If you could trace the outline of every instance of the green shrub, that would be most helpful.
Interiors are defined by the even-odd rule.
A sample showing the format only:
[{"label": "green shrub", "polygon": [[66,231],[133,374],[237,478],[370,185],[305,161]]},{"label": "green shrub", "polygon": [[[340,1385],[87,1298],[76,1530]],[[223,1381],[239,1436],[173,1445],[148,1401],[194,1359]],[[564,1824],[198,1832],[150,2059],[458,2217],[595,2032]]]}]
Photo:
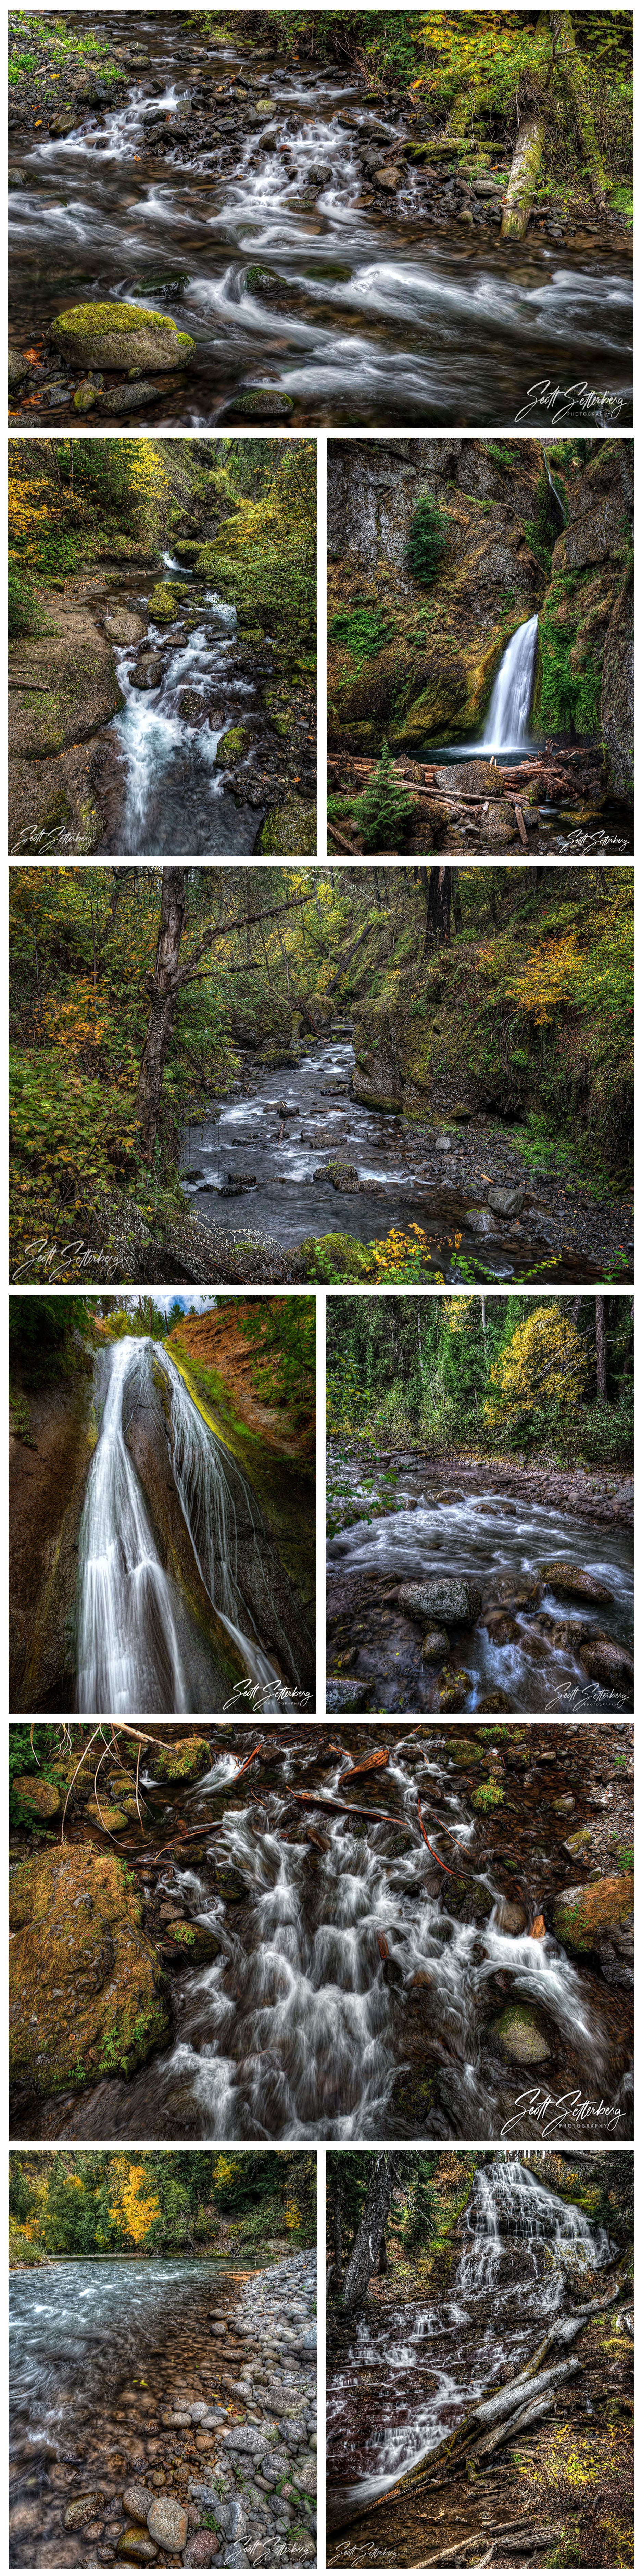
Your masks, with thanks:
[{"label": "green shrub", "polygon": [[358,813],[366,850],[394,850],[412,814],[413,808],[412,799],[396,777],[389,745],[384,740],[377,769],[372,773],[365,791],[354,810]]},{"label": "green shrub", "polygon": [[426,585],[433,580],[440,560],[448,543],[450,523],[448,516],[440,510],[431,496],[427,495],[418,503],[411,522],[406,553],[406,564],[414,579]]}]

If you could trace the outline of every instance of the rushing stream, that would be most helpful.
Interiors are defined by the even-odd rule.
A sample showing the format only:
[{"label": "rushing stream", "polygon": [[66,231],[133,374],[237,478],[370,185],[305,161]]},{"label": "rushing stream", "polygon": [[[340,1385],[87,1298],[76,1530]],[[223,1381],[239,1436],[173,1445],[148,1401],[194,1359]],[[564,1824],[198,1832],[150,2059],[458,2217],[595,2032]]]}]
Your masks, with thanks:
[{"label": "rushing stream", "polygon": [[[472,1711],[495,1690],[506,1694],[505,1705],[522,1712],[595,1706],[596,1693],[579,1660],[579,1645],[605,1632],[629,1648],[633,1617],[633,1533],[625,1527],[590,1522],[568,1509],[503,1492],[496,1472],[479,1468],[472,1491],[450,1485],[441,1493],[439,1470],[425,1461],[400,1468],[393,1509],[360,1483],[360,1468],[342,1462],[341,1481],[365,1515],[332,1539],[328,1553],[329,1585],[346,1576],[375,1578],[378,1597],[397,1581],[460,1580],[482,1593],[482,1615],[505,1602],[514,1635],[499,1642],[481,1621],[458,1632],[457,1659],[469,1676],[468,1708]],[[400,1657],[397,1631],[377,1649],[363,1639],[357,1676],[371,1675],[379,1708],[403,1706],[411,1678]],[[579,1598],[563,1601],[540,1570],[561,1560],[593,1575],[613,1596],[604,1603]],[[411,1706],[430,1707],[435,1676],[421,1665],[411,1685]],[[630,1705],[630,1688],[623,1679],[618,1706]],[[574,1652],[573,1622],[578,1622]],[[511,1601],[512,1586],[521,1600]]]},{"label": "rushing stream", "polygon": [[[198,427],[218,420],[238,390],[264,386],[289,400],[293,423],[405,424],[431,421],[476,426],[531,418],[533,385],[587,383],[594,428],[630,418],[629,267],[624,241],[588,229],[555,242],[531,233],[522,244],[502,244],[480,199],[469,231],[459,222],[454,187],[435,173],[427,201],[421,164],[408,163],[393,200],[369,199],[364,165],[369,140],[399,156],[410,131],[395,95],[360,93],[340,65],[286,67],[265,44],[246,60],[229,41],[185,51],[185,23],[171,13],[119,18],[118,37],[147,44],[148,70],[135,73],[126,105],[87,111],[66,137],[20,138],[21,185],[12,191],[12,331],[18,344],[45,331],[56,313],[88,298],[121,297],[167,312],[197,343],[186,376],[156,380],[155,422]],[[191,101],[205,120],[200,132],[180,139]],[[265,294],[247,271],[266,267],[277,284]]]},{"label": "rushing stream", "polygon": [[[177,1583],[161,1561],[147,1505],[126,1435],[132,1412],[151,1404],[159,1376],[165,1389],[171,1428],[170,1467],[198,1569],[210,1601],[241,1655],[247,1674],[260,1688],[262,1707],[276,1709],[291,1702],[274,1696],[280,1677],[258,1638],[255,1622],[257,1601],[267,1609],[271,1594],[273,1547],[247,1483],[195,1406],[171,1357],[160,1344],[124,1336],[108,1355],[108,1377],[101,1428],[88,1479],[79,1539],[79,1645],[78,1708],[89,1713],[174,1713],[202,1707],[202,1666],[186,1629]],[[238,1505],[243,1509],[244,1569],[251,1574],[254,1616],[239,1586]]]},{"label": "rushing stream", "polygon": [[460,2231],[461,2252],[447,2292],[436,2301],[390,2300],[356,2318],[327,2384],[327,2522],[336,2528],[352,2518],[365,2503],[385,2493],[400,2473],[421,2463],[457,2425],[466,2407],[529,2361],[555,2316],[567,2305],[575,2310],[590,2299],[595,2280],[617,2250],[602,2226],[591,2224],[581,2210],[549,2190],[528,2167],[500,2160],[478,2168]]},{"label": "rushing stream", "polygon": [[[546,2016],[546,2091],[565,2096],[564,2135],[574,2138],[576,2102],[602,2096],[602,2114],[590,2135],[620,2135],[628,2118],[628,1996],[611,1994],[591,1970],[578,1970],[551,1931],[534,1937],[526,1926],[573,1872],[560,1840],[559,1854],[536,1847],[544,1774],[520,1775],[518,1834],[508,1810],[494,1852],[479,1850],[479,1829],[446,1743],[398,1745],[384,1774],[355,1787],[362,1812],[352,1819],[327,1802],[355,1795],[341,1786],[346,1761],[292,1726],[237,1786],[237,1758],[223,1751],[194,1789],[189,1803],[203,1846],[164,1862],[160,1879],[140,1868],[141,1892],[178,1905],[186,1919],[205,1924],[221,1945],[211,1964],[186,1970],[177,1993],[174,2043],[128,2082],[107,2079],[81,2100],[49,2106],[44,2136],[283,2141],[416,2135],[417,2120],[395,2093],[400,2069],[436,2069],[436,2098],[428,2113],[433,2137],[492,2138],[515,2116],[515,2094],[520,2094],[519,2136],[539,2138],[537,2113],[524,2097],[541,2078],[541,2067],[503,2064],[494,2033],[507,1998]],[[548,1800],[577,1776],[581,1818],[581,1741],[546,1772],[547,1837],[557,1823]],[[506,1830],[519,1850],[517,1931],[503,1928]],[[449,1907],[446,1855],[459,1872],[457,1903],[472,1889],[466,1920]],[[423,1841],[416,1818],[419,1785],[431,1841],[441,1848],[441,1864]],[[171,1827],[161,1813],[159,1828],[164,1845]],[[319,1784],[303,1806],[295,1793]]]},{"label": "rushing stream", "polygon": [[[218,744],[229,727],[257,714],[257,693],[252,680],[235,674],[236,610],[213,592],[190,585],[200,610],[199,622],[186,632],[179,600],[175,626],[159,628],[150,617],[144,642],[119,648],[115,655],[119,684],[126,703],[111,725],[123,766],[122,812],[100,849],[147,855],[245,853],[253,850],[264,807],[239,804],[227,791],[226,772],[214,768]],[[132,676],[146,654],[162,659],[162,674],[152,688],[136,686]],[[189,688],[201,704],[189,721],[181,712],[181,693]]]},{"label": "rushing stream", "polygon": [[[390,1229],[419,1225],[427,1233],[426,1266],[436,1265],[438,1277],[453,1282],[479,1272],[479,1228],[467,1223],[467,1206],[478,1205],[473,1189],[466,1194],[449,1175],[448,1157],[437,1154],[429,1176],[424,1170],[429,1148],[398,1115],[363,1106],[352,1097],[353,1045],[343,1037],[311,1047],[297,1065],[267,1070],[246,1055],[242,1077],[212,1116],[184,1132],[181,1178],[201,1219],[231,1224],[230,1202],[237,1198],[239,1227],[251,1226],[289,1248],[307,1238],[342,1231],[365,1243],[386,1237]],[[546,1220],[524,1213],[517,1236],[509,1225],[484,1234],[482,1275],[505,1281],[533,1276],[533,1266],[547,1241]],[[323,1170],[336,1155],[357,1167],[360,1190],[337,1191]],[[584,1280],[594,1272],[567,1249],[555,1265],[555,1281]]]}]

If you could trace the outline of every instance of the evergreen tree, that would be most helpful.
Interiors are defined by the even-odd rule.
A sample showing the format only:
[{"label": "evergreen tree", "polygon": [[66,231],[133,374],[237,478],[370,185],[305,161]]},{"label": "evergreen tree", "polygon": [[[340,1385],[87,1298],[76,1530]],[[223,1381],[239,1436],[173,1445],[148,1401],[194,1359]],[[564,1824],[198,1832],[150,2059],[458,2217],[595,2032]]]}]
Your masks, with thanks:
[{"label": "evergreen tree", "polygon": [[396,777],[391,753],[388,744],[384,740],[377,769],[371,776],[363,795],[359,801],[359,817],[366,849],[394,852],[412,813],[412,799]]}]

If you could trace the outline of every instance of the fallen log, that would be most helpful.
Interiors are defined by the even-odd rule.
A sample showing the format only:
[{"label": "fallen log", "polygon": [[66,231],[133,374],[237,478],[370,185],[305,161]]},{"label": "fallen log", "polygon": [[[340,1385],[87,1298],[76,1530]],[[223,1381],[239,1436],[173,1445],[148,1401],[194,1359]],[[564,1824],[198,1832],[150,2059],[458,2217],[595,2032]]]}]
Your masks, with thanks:
[{"label": "fallen log", "polygon": [[347,852],[352,856],[354,855],[354,847],[353,843],[347,841],[343,835],[339,832],[333,822],[327,819],[327,832],[340,848]]},{"label": "fallen log", "polygon": [[397,1826],[408,1821],[404,1817],[391,1811],[379,1810],[342,1801],[338,1798],[324,1793],[292,1792],[296,1801],[322,1810],[326,1808],[340,1813],[351,1814],[370,1820],[388,1822]]},{"label": "fallen log", "polygon": [[[498,2392],[473,2410],[467,2419],[467,2426],[491,2424],[504,2414],[509,2413],[526,2381],[526,2373],[522,2371]],[[552,2389],[563,2379],[575,2374],[581,2365],[577,2360],[555,2365],[549,2370],[526,2382],[530,2402],[546,2390]]]},{"label": "fallen log", "polygon": [[553,2398],[552,2394],[531,2402],[512,2416],[507,2424],[501,2424],[488,2434],[467,2454],[467,2458],[476,2462],[480,2459],[490,2456],[492,2452],[529,2425],[547,2416],[553,2410]]},{"label": "fallen log", "polygon": [[348,1769],[342,1776],[342,1785],[346,1782],[355,1778],[360,1774],[387,1766],[390,1756],[388,1748],[381,1748]]},{"label": "fallen log", "polygon": [[520,803],[515,803],[514,810],[518,829],[521,841],[524,848],[528,849],[528,839],[524,822],[522,809]]}]

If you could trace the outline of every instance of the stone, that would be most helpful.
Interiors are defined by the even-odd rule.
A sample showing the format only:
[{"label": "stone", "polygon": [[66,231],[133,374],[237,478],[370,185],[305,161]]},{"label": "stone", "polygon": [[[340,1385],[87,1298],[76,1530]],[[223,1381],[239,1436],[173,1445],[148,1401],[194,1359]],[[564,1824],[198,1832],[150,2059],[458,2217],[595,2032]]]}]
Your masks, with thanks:
[{"label": "stone", "polygon": [[9,2519],[9,2530],[11,2538],[21,2538],[23,2534],[38,2530],[41,2524],[41,2505],[36,2501],[31,2502],[25,2501],[14,2506],[10,2512]]},{"label": "stone", "polygon": [[60,1813],[60,1799],[58,1790],[54,1785],[31,1775],[17,1775],[13,1781],[13,1795],[19,1799],[21,1806],[34,1821],[49,1822]]},{"label": "stone", "polygon": [[361,1190],[362,1186],[357,1168],[353,1163],[342,1160],[339,1156],[335,1156],[326,1165],[318,1167],[312,1175],[313,1181],[328,1180],[337,1192],[343,1194],[355,1194]]},{"label": "stone", "polygon": [[527,1920],[525,1909],[521,1904],[501,1896],[496,1900],[494,1929],[511,1936],[518,1936],[525,1931]]},{"label": "stone", "polygon": [[187,686],[179,692],[176,703],[176,710],[180,718],[194,727],[198,727],[204,723],[206,715],[206,704],[199,692]]},{"label": "stone", "polygon": [[372,1687],[370,1679],[363,1681],[355,1681],[347,1677],[327,1677],[325,1696],[327,1714],[358,1711],[365,1707]]},{"label": "stone", "polygon": [[503,1219],[519,1215],[524,1203],[523,1192],[516,1188],[505,1188],[495,1187],[488,1190],[488,1207]]},{"label": "stone", "polygon": [[143,1901],[111,1852],[95,1853],[81,1845],[47,1851],[18,1867],[11,1878],[10,1909],[14,1938],[10,1947],[10,2042],[13,2077],[41,2094],[80,2090],[104,2074],[131,2074],[168,2035],[168,2020],[154,1949],[142,1929]]},{"label": "stone", "polygon": [[296,2418],[303,2412],[304,2404],[303,2398],[295,2398],[291,2391],[284,2390],[282,2382],[270,2383],[266,2397],[266,2403],[271,2413],[278,2417]]},{"label": "stone", "polygon": [[589,1885],[572,1885],[563,1889],[555,1902],[553,1917],[555,1933],[565,1949],[578,1953],[599,1950],[601,1939],[631,1932],[633,1919],[633,1875],[624,1871],[616,1876],[600,1878]]},{"label": "stone", "polygon": [[293,2468],[292,2475],[299,2490],[307,2496],[316,2495],[317,2485],[317,2475],[316,2464],[314,2460],[307,2461],[296,2461]]},{"label": "stone", "polygon": [[480,1617],[482,1604],[481,1595],[471,1586],[458,1579],[450,1579],[425,1577],[420,1583],[413,1581],[401,1586],[399,1592],[399,1607],[402,1613],[420,1621],[427,1620],[443,1621],[452,1625],[472,1627]]},{"label": "stone", "polygon": [[173,2497],[155,2498],[150,2508],[147,2519],[148,2532],[152,2541],[165,2550],[175,2553],[183,2550],[187,2542],[189,2529],[186,2510]]},{"label": "stone", "polygon": [[520,1634],[518,1623],[504,1610],[499,1609],[484,1614],[484,1626],[493,1643],[500,1646],[516,1641]]},{"label": "stone", "polygon": [[77,388],[73,396],[73,408],[78,414],[85,415],[94,407],[98,398],[96,385],[84,381]]},{"label": "stone", "polygon": [[102,2512],[105,2500],[104,2492],[100,2489],[86,2492],[72,2499],[65,2509],[62,2516],[63,2529],[72,2531],[94,2518],[98,2511]]},{"label": "stone", "polygon": [[220,2541],[217,2533],[203,2528],[193,2533],[182,2553],[183,2566],[192,2567],[210,2567],[215,2565],[220,2552]]},{"label": "stone", "polygon": [[228,728],[217,744],[215,756],[215,768],[229,770],[245,758],[251,747],[251,735],[243,725],[239,724]]},{"label": "stone", "polygon": [[546,2037],[536,2014],[529,2005],[510,2005],[493,2027],[502,2057],[520,2065],[529,2065],[547,2062],[550,2058],[550,2050]]},{"label": "stone", "polygon": [[206,1737],[184,1732],[179,1738],[169,1738],[164,1744],[156,1740],[150,1755],[150,1767],[156,1779],[172,1781],[197,1778],[211,1766],[210,1748]]},{"label": "stone", "polygon": [[117,2558],[141,2565],[150,2565],[156,2562],[158,2554],[157,2548],[147,2532],[138,2525],[131,2524],[122,2531],[117,2543]]},{"label": "stone", "polygon": [[614,1638],[601,1636],[580,1646],[579,1659],[588,1677],[595,1682],[619,1693],[628,1683],[632,1687],[634,1675],[633,1658],[627,1649]]},{"label": "stone", "polygon": [[141,410],[151,402],[157,402],[160,398],[159,390],[151,381],[127,384],[98,395],[101,409],[112,415],[126,414],[134,410]]},{"label": "stone", "polygon": [[262,420],[289,418],[295,407],[293,399],[271,388],[255,388],[234,395],[224,408],[226,412],[232,412]]},{"label": "stone", "polygon": [[613,1601],[613,1593],[596,1576],[564,1560],[555,1560],[544,1565],[541,1571],[548,1587],[557,1593],[571,1597],[609,1603]]},{"label": "stone", "polygon": [[278,857],[297,856],[314,856],[317,848],[317,821],[316,804],[305,802],[293,797],[286,805],[271,809],[262,823],[256,844],[257,852]]},{"label": "stone", "polygon": [[123,370],[141,365],[165,372],[182,368],[192,353],[194,342],[187,334],[179,332],[171,319],[146,308],[118,301],[73,306],[58,315],[49,328],[51,338],[67,357],[90,368]]},{"label": "stone", "polygon": [[146,2525],[149,2511],[154,2502],[154,2494],[142,2485],[132,2484],[125,2488],[123,2495],[123,2508],[126,2514],[133,2520]]},{"label": "stone", "polygon": [[122,608],[110,614],[104,620],[105,631],[110,641],[119,644],[127,644],[141,641],[146,632],[145,622],[137,612]]},{"label": "stone", "polygon": [[586,1857],[591,1848],[592,1839],[591,1829],[587,1826],[570,1836],[564,1843],[564,1849],[572,1859]]},{"label": "stone", "polygon": [[155,688],[161,684],[165,666],[163,659],[158,656],[154,656],[137,664],[130,676],[130,685],[135,688],[145,690]]},{"label": "stone", "polygon": [[429,1629],[424,1637],[422,1644],[422,1662],[428,1666],[436,1666],[444,1662],[450,1650],[449,1640],[445,1631],[434,1624]]},{"label": "stone", "polygon": [[320,187],[324,186],[332,181],[333,173],[331,165],[324,165],[318,164],[311,168],[307,174],[308,184]]},{"label": "stone", "polygon": [[242,2426],[236,2426],[225,2432],[222,2437],[224,2446],[229,2449],[257,2457],[264,2455],[266,2446],[265,2433],[247,2423]]},{"label": "stone", "polygon": [[469,1705],[471,1689],[471,1677],[464,1669],[448,1665],[443,1668],[436,1687],[435,1707],[444,1712],[459,1712],[465,1710]]},{"label": "stone", "polygon": [[497,1232],[497,1222],[491,1210],[484,1208],[467,1209],[465,1219],[466,1230],[481,1235],[494,1236]]}]

